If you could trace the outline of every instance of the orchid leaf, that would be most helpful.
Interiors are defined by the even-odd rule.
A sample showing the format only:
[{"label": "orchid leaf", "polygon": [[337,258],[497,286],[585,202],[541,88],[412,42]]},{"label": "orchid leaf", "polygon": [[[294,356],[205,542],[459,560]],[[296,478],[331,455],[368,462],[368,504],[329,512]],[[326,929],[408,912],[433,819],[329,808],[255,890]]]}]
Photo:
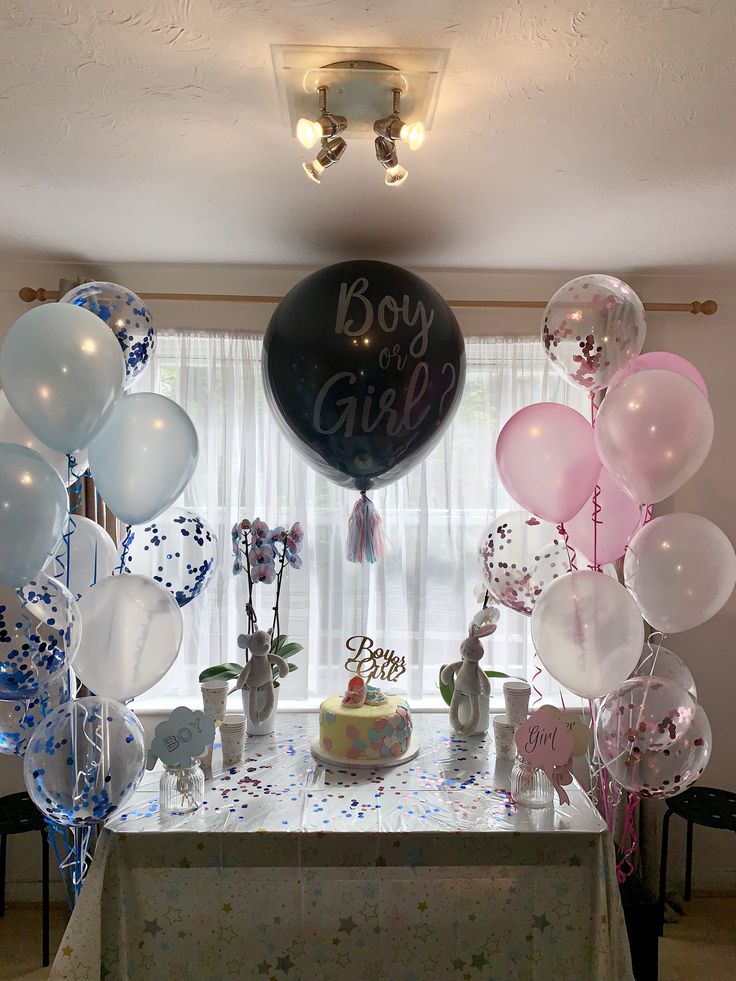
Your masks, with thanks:
[{"label": "orchid leaf", "polygon": [[212,666],[203,670],[199,676],[199,683],[210,680],[230,680],[235,679],[239,676],[243,669],[242,665],[232,662],[228,663]]}]

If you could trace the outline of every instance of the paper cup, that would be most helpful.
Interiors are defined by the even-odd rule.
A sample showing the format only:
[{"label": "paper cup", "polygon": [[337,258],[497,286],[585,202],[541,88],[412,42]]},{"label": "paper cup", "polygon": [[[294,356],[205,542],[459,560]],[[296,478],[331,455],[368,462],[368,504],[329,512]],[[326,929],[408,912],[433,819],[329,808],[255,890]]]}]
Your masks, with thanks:
[{"label": "paper cup", "polygon": [[239,766],[242,761],[246,724],[244,715],[226,715],[220,726],[220,732],[222,748],[223,766],[227,768]]},{"label": "paper cup", "polygon": [[516,756],[515,733],[515,727],[509,723],[505,715],[495,715],[493,719],[493,730],[496,755],[498,759],[513,761]]},{"label": "paper cup", "polygon": [[225,717],[227,709],[227,700],[229,689],[229,682],[226,680],[213,680],[200,683],[203,702],[203,711],[205,716],[215,722],[221,722]]},{"label": "paper cup", "polygon": [[529,712],[529,703],[531,692],[531,686],[525,681],[504,681],[503,688],[507,722],[515,728],[527,719]]}]

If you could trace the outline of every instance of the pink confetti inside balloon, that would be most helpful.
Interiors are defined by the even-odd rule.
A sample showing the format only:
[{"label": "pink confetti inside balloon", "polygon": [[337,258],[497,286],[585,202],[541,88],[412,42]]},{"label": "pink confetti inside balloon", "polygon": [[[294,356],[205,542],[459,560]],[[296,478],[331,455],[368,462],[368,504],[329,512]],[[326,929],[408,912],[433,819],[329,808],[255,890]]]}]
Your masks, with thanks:
[{"label": "pink confetti inside balloon", "polygon": [[607,388],[618,371],[639,355],[646,335],[646,322],[644,308],[638,296],[628,285],[611,276],[595,274],[580,277],[567,283],[556,292],[546,307],[543,320],[542,339],[547,355],[554,368],[568,383],[590,391],[599,391]]},{"label": "pink confetti inside balloon", "polygon": [[530,616],[537,599],[545,585],[568,572],[568,559],[564,541],[552,524],[540,521],[526,512],[515,511],[501,515],[488,525],[481,538],[478,549],[482,580],[486,588],[497,601],[511,610]]},{"label": "pink confetti inside balloon", "polygon": [[647,798],[666,798],[682,792],[702,775],[710,756],[711,728],[705,711],[682,687],[671,681],[654,677],[635,677],[627,681],[604,699],[598,710],[595,727],[595,740],[602,762],[615,781],[628,790]]}]

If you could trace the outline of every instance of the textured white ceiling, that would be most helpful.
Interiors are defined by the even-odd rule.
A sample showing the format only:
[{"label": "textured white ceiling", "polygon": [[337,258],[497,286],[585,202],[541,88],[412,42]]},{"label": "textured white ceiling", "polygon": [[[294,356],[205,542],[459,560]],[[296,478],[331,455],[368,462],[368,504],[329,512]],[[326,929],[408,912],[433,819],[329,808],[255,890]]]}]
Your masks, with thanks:
[{"label": "textured white ceiling", "polygon": [[[6,254],[87,259],[319,264],[348,256],[371,255],[412,265],[517,269],[645,269],[736,265],[736,224],[733,204],[736,179],[736,2],[728,0],[379,0],[3,0],[0,11],[0,251]],[[270,53],[271,43],[360,44],[448,48],[450,55],[432,132],[419,154],[404,153],[411,177],[402,188],[386,189],[369,141],[356,141],[318,187],[305,180],[298,163],[307,156],[290,136],[279,111]]]}]

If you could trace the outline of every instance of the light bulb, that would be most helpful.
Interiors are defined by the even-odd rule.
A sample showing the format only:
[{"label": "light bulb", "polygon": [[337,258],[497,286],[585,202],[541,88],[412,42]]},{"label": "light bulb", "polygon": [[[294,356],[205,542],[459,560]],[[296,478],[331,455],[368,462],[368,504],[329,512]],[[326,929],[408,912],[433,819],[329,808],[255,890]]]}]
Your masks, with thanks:
[{"label": "light bulb", "polygon": [[385,184],[389,186],[396,186],[401,184],[408,178],[408,172],[401,164],[396,164],[396,165],[388,167],[385,174]]},{"label": "light bulb", "polygon": [[315,145],[318,141],[322,139],[323,134],[322,125],[318,122],[303,117],[298,120],[296,128],[296,135],[301,145],[308,149]]},{"label": "light bulb", "polygon": [[415,122],[410,124],[404,123],[401,128],[400,133],[400,139],[406,142],[410,150],[414,151],[419,149],[423,144],[425,136],[425,130],[424,125],[420,122]]},{"label": "light bulb", "polygon": [[308,163],[303,163],[302,166],[305,173],[311,180],[318,184],[320,184],[321,175],[325,168],[316,158]]}]

